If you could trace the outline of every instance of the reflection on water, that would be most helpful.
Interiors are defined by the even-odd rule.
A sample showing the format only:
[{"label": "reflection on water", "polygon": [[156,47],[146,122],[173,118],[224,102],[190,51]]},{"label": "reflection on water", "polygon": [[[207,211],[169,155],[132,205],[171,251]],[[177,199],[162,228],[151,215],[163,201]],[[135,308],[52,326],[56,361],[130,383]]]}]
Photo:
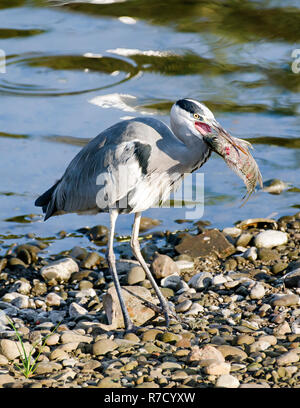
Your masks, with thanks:
[{"label": "reflection on water", "polygon": [[[260,191],[243,208],[239,208],[244,190],[242,183],[226,166],[219,157],[214,154],[201,170],[205,175],[205,205],[204,218],[221,227],[247,217],[289,214],[299,207],[299,167],[300,163],[299,108],[300,75],[292,72],[292,51],[299,48],[300,7],[296,0],[247,1],[243,0],[192,0],[188,2],[177,0],[151,2],[144,0],[90,0],[58,1],[34,0],[29,3],[24,0],[1,0],[0,5],[0,48],[6,55],[6,73],[0,73],[1,120],[0,143],[1,158],[0,211],[1,240],[9,244],[16,236],[21,241],[32,233],[39,237],[53,237],[52,251],[79,245],[92,245],[85,237],[73,233],[84,225],[107,224],[107,215],[77,217],[72,214],[54,218],[43,224],[40,210],[33,206],[35,198],[61,176],[69,162],[85,143],[104,129],[119,120],[129,117],[151,115],[169,123],[169,110],[175,100],[184,97],[193,97],[207,104],[225,128],[234,135],[249,140],[255,147],[254,155],[259,163],[265,181],[276,177],[292,186],[276,196]],[[178,225],[174,220],[186,217],[184,208],[150,209],[146,214],[162,220],[161,229],[177,229]],[[120,217],[117,231],[121,234],[129,234],[132,217]],[[63,228],[67,233],[67,238],[55,240]]]}]

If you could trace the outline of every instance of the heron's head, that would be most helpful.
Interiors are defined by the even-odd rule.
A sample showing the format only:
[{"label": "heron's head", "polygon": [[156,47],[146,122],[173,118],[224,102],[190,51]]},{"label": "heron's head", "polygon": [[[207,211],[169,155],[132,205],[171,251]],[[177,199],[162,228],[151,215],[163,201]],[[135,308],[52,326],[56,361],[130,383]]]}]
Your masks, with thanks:
[{"label": "heron's head", "polygon": [[241,146],[236,144],[232,137],[228,133],[216,120],[212,112],[203,104],[193,99],[186,98],[177,101],[172,107],[170,115],[171,126],[172,130],[177,137],[182,138],[182,136],[187,137],[193,135],[207,143],[211,148],[211,141],[218,139],[225,139],[237,148],[247,154]]},{"label": "heron's head", "polygon": [[175,134],[185,132],[185,135],[192,134],[198,137],[203,138],[203,136],[213,135],[214,133],[218,133],[221,129],[223,130],[216,120],[212,112],[203,104],[195,100],[191,99],[181,99],[176,102],[172,107],[170,116],[171,120],[171,128]]}]

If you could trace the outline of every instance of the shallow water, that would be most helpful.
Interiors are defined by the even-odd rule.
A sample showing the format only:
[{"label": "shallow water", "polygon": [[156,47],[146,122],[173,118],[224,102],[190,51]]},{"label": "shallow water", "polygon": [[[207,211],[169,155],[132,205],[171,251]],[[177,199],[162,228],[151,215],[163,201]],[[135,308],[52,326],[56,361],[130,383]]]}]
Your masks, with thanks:
[{"label": "shallow water", "polygon": [[[292,185],[279,196],[259,191],[240,209],[245,189],[240,179],[228,169],[222,160],[214,154],[199,172],[204,173],[204,219],[209,219],[213,226],[221,227],[231,225],[239,219],[261,216],[292,214],[300,207],[299,182],[300,147],[299,126],[300,74],[292,72],[292,51],[300,48],[300,10],[298,1],[195,1],[190,1],[100,0],[60,2],[13,0],[0,0],[0,48],[6,57],[5,74],[3,70],[4,59],[0,60],[0,173],[0,240],[4,245],[25,240],[28,232],[40,237],[52,237],[50,251],[60,251],[76,245],[90,245],[89,240],[74,231],[82,227],[108,223],[107,215],[89,216],[66,215],[62,217],[53,217],[44,224],[39,208],[34,207],[34,200],[60,177],[69,162],[87,140],[117,121],[126,117],[151,115],[169,123],[169,110],[173,102],[182,97],[193,97],[206,103],[221,124],[235,136],[250,140],[264,179],[278,178]],[[178,225],[174,220],[186,217],[186,208],[149,209],[143,214],[163,221],[158,229],[174,230],[188,224]],[[118,223],[118,234],[129,235],[133,216],[120,216]],[[62,229],[72,236],[62,239],[56,239]]]}]

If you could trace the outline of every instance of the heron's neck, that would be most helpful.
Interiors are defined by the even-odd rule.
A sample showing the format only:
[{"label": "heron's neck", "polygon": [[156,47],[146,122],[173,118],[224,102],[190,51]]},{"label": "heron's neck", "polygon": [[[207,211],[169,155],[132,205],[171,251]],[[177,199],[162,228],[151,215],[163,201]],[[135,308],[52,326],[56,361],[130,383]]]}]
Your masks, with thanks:
[{"label": "heron's neck", "polygon": [[203,139],[198,137],[190,132],[187,128],[175,128],[177,129],[172,129],[175,136],[185,145],[186,149],[184,160],[181,159],[181,162],[184,163],[187,168],[189,167],[194,168],[199,162],[199,167],[205,162],[208,156],[210,150],[207,144],[203,140]]}]

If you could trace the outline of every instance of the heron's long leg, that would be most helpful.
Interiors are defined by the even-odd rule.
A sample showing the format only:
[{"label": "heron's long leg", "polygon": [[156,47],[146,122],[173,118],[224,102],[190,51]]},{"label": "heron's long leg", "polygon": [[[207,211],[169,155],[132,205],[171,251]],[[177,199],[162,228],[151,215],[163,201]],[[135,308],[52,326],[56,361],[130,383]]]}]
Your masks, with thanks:
[{"label": "heron's long leg", "polygon": [[118,277],[116,268],[116,264],[115,260],[116,260],[113,248],[115,225],[118,214],[117,210],[114,209],[110,211],[110,227],[108,243],[107,257],[107,261],[109,266],[110,272],[112,276],[120,304],[123,315],[125,327],[125,330],[128,331],[133,330],[134,326],[130,318],[121,292],[121,288]]},{"label": "heron's long leg", "polygon": [[167,328],[169,325],[169,308],[167,302],[165,298],[162,294],[158,286],[141,253],[138,239],[140,226],[141,214],[140,212],[136,212],[132,231],[131,242],[131,247],[134,255],[141,265],[145,272],[147,277],[149,280],[157,295],[160,302],[161,307],[165,317]]}]

